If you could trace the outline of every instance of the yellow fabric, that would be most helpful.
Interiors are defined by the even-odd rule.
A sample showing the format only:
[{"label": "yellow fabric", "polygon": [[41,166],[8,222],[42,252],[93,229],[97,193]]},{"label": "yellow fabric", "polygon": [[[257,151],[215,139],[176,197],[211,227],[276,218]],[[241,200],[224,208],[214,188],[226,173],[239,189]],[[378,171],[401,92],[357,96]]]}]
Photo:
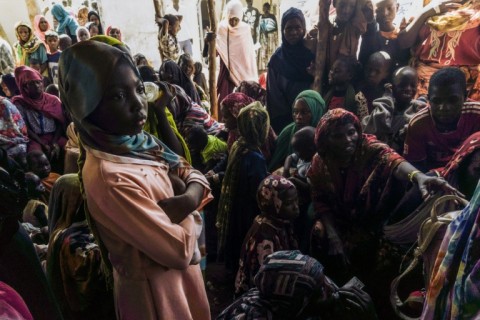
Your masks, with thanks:
[{"label": "yellow fabric", "polygon": [[470,0],[463,5],[458,9],[438,16],[434,16],[428,19],[427,24],[433,29],[442,32],[461,31],[469,29],[476,27],[480,25],[480,0]]},{"label": "yellow fabric", "polygon": [[203,162],[205,163],[212,159],[212,157],[216,154],[223,153],[227,153],[227,143],[214,136],[210,135],[208,135],[208,141],[207,145],[201,153]]}]

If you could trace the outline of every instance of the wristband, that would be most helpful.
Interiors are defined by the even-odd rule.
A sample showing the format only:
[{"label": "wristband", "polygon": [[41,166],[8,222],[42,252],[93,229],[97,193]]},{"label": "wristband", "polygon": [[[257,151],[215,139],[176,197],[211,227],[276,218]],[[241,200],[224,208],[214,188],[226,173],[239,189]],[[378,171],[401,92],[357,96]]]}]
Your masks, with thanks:
[{"label": "wristband", "polygon": [[433,8],[436,14],[440,14],[441,12],[441,10],[440,5],[438,5],[434,7]]},{"label": "wristband", "polygon": [[415,170],[411,172],[407,175],[409,181],[412,183],[413,183],[413,180],[416,174],[421,173],[421,171],[417,170]]}]

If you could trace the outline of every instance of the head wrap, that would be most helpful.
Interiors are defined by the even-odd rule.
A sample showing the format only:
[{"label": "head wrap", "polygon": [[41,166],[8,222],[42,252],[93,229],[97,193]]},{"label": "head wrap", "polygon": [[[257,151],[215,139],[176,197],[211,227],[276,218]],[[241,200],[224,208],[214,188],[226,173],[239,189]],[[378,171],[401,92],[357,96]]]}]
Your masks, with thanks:
[{"label": "head wrap", "polygon": [[120,64],[128,64],[140,79],[139,73],[130,55],[116,47],[97,41],[88,40],[79,43],[63,51],[59,63],[59,91],[64,106],[71,114],[82,143],[91,148],[114,154],[153,160],[161,159],[169,163],[173,168],[179,164],[179,157],[172,152],[155,137],[143,131],[135,135],[113,135],[90,123],[87,117],[99,106],[109,82],[112,74]]},{"label": "head wrap", "polygon": [[321,117],[325,114],[326,110],[326,106],[324,100],[318,92],[313,90],[306,90],[297,95],[295,101],[302,99],[304,101],[305,101],[310,110],[312,117],[310,124],[311,126],[316,127]]},{"label": "head wrap", "polygon": [[[33,26],[35,31],[35,35],[43,42],[45,43],[45,33],[49,31],[51,27],[47,19],[42,15],[36,15],[34,18],[34,22]],[[41,31],[39,25],[41,18],[44,18],[47,23],[47,30],[45,31]]]},{"label": "head wrap", "polygon": [[12,95],[13,96],[21,94],[17,86],[15,78],[13,74],[9,73],[10,74],[5,74],[0,77],[0,83],[4,83],[5,84]]},{"label": "head wrap", "polygon": [[47,93],[42,92],[39,98],[35,99],[30,98],[24,87],[30,81],[43,81],[43,78],[40,73],[36,70],[26,66],[20,66],[15,69],[15,80],[21,94],[12,98],[13,103],[19,102],[22,105],[40,112],[58,121],[62,124],[65,124],[65,120],[60,101],[57,97]]},{"label": "head wrap", "polygon": [[222,100],[221,105],[225,107],[231,113],[234,118],[237,118],[240,111],[242,109],[248,105],[249,105],[255,101],[254,99],[242,93],[236,92],[238,93],[232,93],[228,95]]},{"label": "head wrap", "polygon": [[186,93],[195,103],[199,104],[201,103],[200,98],[196,89],[192,81],[188,77],[181,69],[178,64],[171,60],[165,60],[162,64],[159,70],[159,73],[162,81],[166,81],[166,79],[162,78],[162,72],[165,73],[171,74],[173,78],[172,80],[172,84],[175,84],[181,87]]},{"label": "head wrap", "polygon": [[89,11],[88,14],[88,21],[90,21],[91,16],[96,16],[98,18],[99,24],[97,26],[99,31],[99,35],[103,35],[104,33],[103,28],[99,14],[95,11]]},{"label": "head wrap", "polygon": [[254,147],[258,148],[266,142],[270,125],[268,114],[264,106],[262,106],[260,102],[256,101],[248,106],[240,110],[237,120],[237,127],[241,136],[242,144],[254,148]]},{"label": "head wrap", "polygon": [[314,54],[309,49],[304,46],[303,41],[300,41],[293,45],[289,44],[285,38],[284,31],[287,22],[293,19],[297,19],[300,21],[304,31],[302,38],[305,34],[306,25],[305,22],[305,18],[301,10],[292,7],[283,14],[281,22],[282,42],[281,46],[276,51],[269,62],[269,66],[277,70],[289,80],[312,81],[313,78],[306,70],[310,65],[314,58]]},{"label": "head wrap", "polygon": [[288,189],[295,188],[294,184],[287,179],[281,176],[275,175],[270,175],[262,181],[257,192],[257,202],[262,214],[273,216],[277,216],[279,212],[282,205],[282,201],[281,197]]},{"label": "head wrap", "polygon": [[[353,124],[358,133],[359,137],[362,137],[362,130],[360,122],[356,115],[342,108],[337,108],[328,111],[320,120],[316,128],[315,135],[315,143],[319,152],[324,153],[327,151],[327,146],[326,141],[329,135],[336,127],[348,124]],[[358,143],[360,143],[362,139],[358,139]]]},{"label": "head wrap", "polygon": [[115,26],[108,26],[106,30],[106,36],[110,36],[111,38],[110,33],[112,29],[117,29],[119,32],[119,38],[118,40],[122,41],[122,34],[120,28]]},{"label": "head wrap", "polygon": [[[66,34],[70,36],[75,36],[78,25],[74,18],[70,14],[61,4],[57,3],[58,4],[54,4],[51,10],[52,15],[56,18],[59,23],[56,30],[58,34]],[[67,31],[68,28],[68,33]]]},{"label": "head wrap", "polygon": [[228,2],[226,6],[226,12],[227,20],[229,20],[232,18],[237,18],[242,21],[243,15],[243,6],[241,2],[237,0],[233,0],[229,2]]},{"label": "head wrap", "polygon": [[[40,39],[35,35],[31,27],[26,23],[19,21],[15,26],[15,32],[18,42],[14,44],[14,47],[16,56],[16,60],[19,65],[29,65],[29,55],[37,50],[40,46],[44,46]],[[30,33],[29,39],[25,43],[21,44],[20,36],[18,32],[19,27],[26,27],[29,31],[29,35]]]},{"label": "head wrap", "polygon": [[260,86],[260,84],[254,81],[242,81],[236,90],[236,92],[244,93],[244,94],[253,99],[262,103],[262,105],[266,105],[266,90]]},{"label": "head wrap", "polygon": [[89,30],[85,27],[83,26],[81,26],[77,28],[76,33],[76,35],[79,42],[81,40],[79,39],[80,37],[79,35],[82,30],[86,32],[87,32],[88,36],[88,38],[90,38],[90,34]]}]

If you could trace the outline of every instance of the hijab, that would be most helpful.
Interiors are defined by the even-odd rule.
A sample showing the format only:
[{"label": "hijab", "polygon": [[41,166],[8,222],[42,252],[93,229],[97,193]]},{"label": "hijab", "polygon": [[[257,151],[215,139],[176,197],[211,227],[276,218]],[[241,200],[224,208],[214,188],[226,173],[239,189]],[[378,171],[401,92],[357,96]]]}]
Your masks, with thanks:
[{"label": "hijab", "polygon": [[[31,27],[26,23],[19,21],[15,26],[15,32],[18,42],[14,44],[14,47],[16,55],[16,59],[17,65],[29,65],[29,55],[33,53],[41,46],[46,46],[42,42],[34,33]],[[20,36],[18,32],[19,27],[26,27],[29,31],[30,37],[25,43],[21,44]]]},{"label": "hijab", "polygon": [[282,195],[288,190],[295,187],[293,183],[289,180],[281,176],[275,175],[270,175],[262,181],[257,192],[257,203],[259,207],[262,214],[272,217],[277,217],[280,210],[282,206]]},{"label": "hijab", "polygon": [[306,26],[305,22],[305,18],[301,10],[292,7],[283,14],[281,22],[282,42],[281,46],[274,53],[269,62],[269,67],[276,69],[281,74],[290,80],[304,81],[308,80],[312,82],[313,78],[306,70],[310,65],[314,58],[314,54],[309,49],[304,46],[303,41],[300,41],[293,45],[289,44],[285,38],[284,31],[287,22],[293,19],[298,19],[302,24],[304,32],[303,37],[305,33]]},{"label": "hijab", "polygon": [[162,63],[159,72],[162,82],[167,80],[161,77],[162,73],[167,73],[172,75],[171,83],[180,86],[191,99],[193,101],[198,104],[201,104],[200,98],[196,89],[193,83],[181,69],[178,64],[171,60],[167,60]]},{"label": "hijab", "polygon": [[71,37],[76,36],[76,32],[78,25],[74,18],[70,14],[62,5],[57,3],[58,4],[54,4],[51,10],[52,14],[57,20],[59,23],[56,31],[59,35],[63,34],[67,34]]},{"label": "hijab", "polygon": [[54,119],[64,125],[66,121],[63,113],[60,101],[56,96],[43,92],[42,93],[39,98],[35,99],[30,98],[24,86],[30,81],[43,81],[43,78],[37,70],[26,66],[20,66],[15,69],[15,80],[21,94],[11,99],[14,104],[19,103],[23,106],[37,111],[48,116],[49,117]]},{"label": "hijab", "polygon": [[106,36],[110,36],[110,33],[112,29],[117,29],[119,33],[119,39],[117,40],[122,41],[122,34],[120,28],[119,28],[115,26],[108,26],[106,30]]},{"label": "hijab", "polygon": [[[219,23],[216,40],[217,50],[222,60],[229,71],[231,79],[237,87],[241,81],[248,80],[255,81],[258,77],[254,46],[250,26],[242,21],[243,13],[243,5],[237,0],[231,0],[226,7],[226,18]],[[231,27],[228,21],[232,18],[238,18],[239,22],[237,26]]]},{"label": "hijab", "polygon": [[259,83],[254,81],[242,81],[239,85],[236,90],[236,92],[240,92],[243,93],[249,97],[253,99],[262,103],[262,105],[266,105],[266,91],[265,89],[261,87]]},{"label": "hijab", "polygon": [[96,16],[98,18],[99,24],[97,26],[99,31],[99,35],[103,35],[104,34],[103,27],[101,23],[101,20],[99,14],[95,11],[91,10],[93,11],[88,12],[88,21],[90,21],[91,16]]},{"label": "hijab", "polygon": [[9,74],[5,74],[0,77],[1,79],[0,83],[4,83],[5,84],[12,95],[12,97],[20,94],[20,92],[17,86],[14,75],[10,73]]},{"label": "hijab", "polygon": [[[40,39],[44,44],[45,42],[45,33],[49,31],[51,28],[50,24],[46,18],[42,15],[36,15],[34,18],[34,23],[33,25],[35,34],[39,40]],[[40,21],[43,17],[47,23],[47,30],[45,31],[41,31],[39,25]]]}]

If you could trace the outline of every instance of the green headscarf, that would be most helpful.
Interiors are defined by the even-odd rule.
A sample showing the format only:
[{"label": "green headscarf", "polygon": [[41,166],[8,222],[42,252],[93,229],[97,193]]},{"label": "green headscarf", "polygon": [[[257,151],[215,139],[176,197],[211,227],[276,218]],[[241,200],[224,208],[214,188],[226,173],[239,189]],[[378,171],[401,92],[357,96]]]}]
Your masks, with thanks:
[{"label": "green headscarf", "polygon": [[260,102],[256,101],[241,110],[237,118],[237,125],[240,135],[237,141],[233,144],[229,154],[228,163],[222,185],[216,222],[218,230],[218,252],[221,256],[224,252],[230,220],[231,208],[234,196],[236,196],[236,190],[239,180],[243,177],[240,177],[240,166],[245,154],[250,151],[256,151],[261,153],[260,148],[265,142],[267,138],[270,126],[269,116],[267,110],[262,106]]},{"label": "green headscarf", "polygon": [[[287,156],[293,153],[293,150],[291,146],[291,141],[298,128],[294,121],[292,123],[285,127],[281,132],[277,139],[275,151],[269,164],[269,170],[273,171],[282,166]],[[325,114],[327,110],[325,102],[321,95],[317,92],[313,90],[306,90],[298,94],[294,103],[300,99],[302,99],[306,103],[310,110],[312,117],[309,126],[316,127],[321,117]]]}]

